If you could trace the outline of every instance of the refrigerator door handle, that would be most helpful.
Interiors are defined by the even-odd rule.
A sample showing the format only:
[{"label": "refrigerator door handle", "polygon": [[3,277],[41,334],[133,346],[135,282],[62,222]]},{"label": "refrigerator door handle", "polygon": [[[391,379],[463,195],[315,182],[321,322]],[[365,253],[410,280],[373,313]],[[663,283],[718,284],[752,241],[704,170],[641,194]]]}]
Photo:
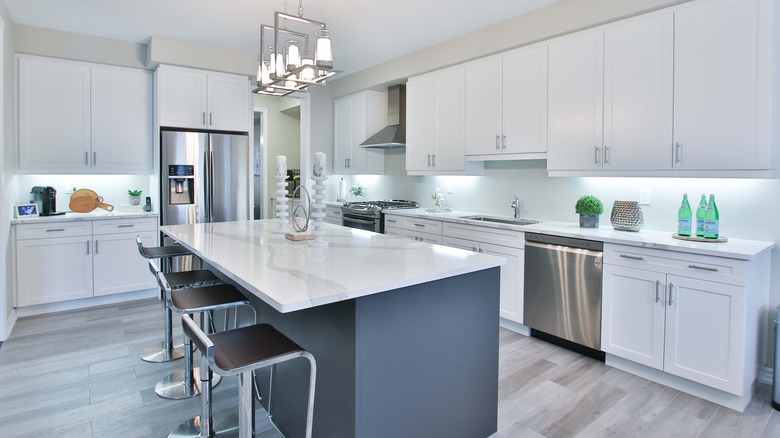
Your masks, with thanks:
[{"label": "refrigerator door handle", "polygon": [[212,149],[209,152],[209,195],[208,193],[209,201],[209,222],[214,222],[214,214],[213,210],[214,198],[214,154]]},{"label": "refrigerator door handle", "polygon": [[204,196],[203,203],[204,212],[203,217],[205,222],[209,222],[210,200],[209,196],[210,188],[210,183],[209,172],[210,168],[209,161],[209,153],[208,148],[204,153],[204,165],[203,172],[204,174],[202,182],[204,186],[202,192]]}]

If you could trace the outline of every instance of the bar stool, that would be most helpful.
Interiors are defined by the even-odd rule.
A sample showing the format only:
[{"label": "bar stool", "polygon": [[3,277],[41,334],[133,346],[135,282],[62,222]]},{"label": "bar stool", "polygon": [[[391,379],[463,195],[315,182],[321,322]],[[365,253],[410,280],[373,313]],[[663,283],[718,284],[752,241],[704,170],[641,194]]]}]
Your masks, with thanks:
[{"label": "bar stool", "polygon": [[[301,357],[307,358],[310,363],[310,376],[305,437],[311,438],[316,380],[316,363],[314,357],[307,351],[268,324],[258,324],[208,335],[196,325],[188,315],[182,315],[184,334],[190,338],[202,355],[202,369],[209,368],[208,375],[213,371],[223,376],[239,375],[239,438],[249,438],[254,436],[255,411],[252,391],[253,383],[253,371],[260,368],[271,366],[271,381],[276,364]],[[201,421],[200,436],[205,437],[213,436],[210,407],[204,404],[202,417],[209,421]],[[268,412],[271,419],[271,394],[269,389],[268,400]],[[204,384],[204,391],[209,391],[208,386]]]},{"label": "bar stool", "polygon": [[[238,322],[238,307],[243,306],[250,307],[254,316],[254,309],[250,304],[249,300],[233,286],[228,284],[219,284],[173,290],[167,279],[168,274],[158,271],[156,273],[159,286],[164,290],[167,307],[180,313],[200,313],[202,330],[206,330],[211,312],[222,309],[227,310],[233,308],[237,311],[234,319],[236,327]],[[193,367],[191,341],[185,334],[184,339],[184,355],[185,361],[184,368],[171,373],[156,384],[155,391],[160,397],[171,399],[181,399],[194,397],[201,394],[201,370]],[[150,269],[155,269],[156,265],[150,260]],[[225,321],[227,326],[228,315],[226,311]]]},{"label": "bar stool", "polygon": [[[172,336],[172,314],[166,303],[164,315],[165,317],[165,325],[164,340],[152,346],[143,348],[140,353],[141,359],[147,362],[153,362],[157,363],[173,361],[184,356],[183,345],[173,345]],[[163,272],[171,272],[171,259],[174,257],[192,255],[191,251],[179,245],[155,247],[144,247],[140,236],[136,236],[136,241],[139,252],[143,257],[150,260],[159,259],[162,261],[162,268]]]}]

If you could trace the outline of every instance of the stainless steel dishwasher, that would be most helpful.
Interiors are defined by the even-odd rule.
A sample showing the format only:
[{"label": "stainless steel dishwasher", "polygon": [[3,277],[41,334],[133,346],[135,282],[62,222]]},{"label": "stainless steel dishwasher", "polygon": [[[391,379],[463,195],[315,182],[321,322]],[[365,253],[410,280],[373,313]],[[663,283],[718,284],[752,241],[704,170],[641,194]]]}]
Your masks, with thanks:
[{"label": "stainless steel dishwasher", "polygon": [[533,233],[525,233],[524,324],[531,328],[531,335],[604,361],[604,353],[600,351],[603,243],[594,241]]}]

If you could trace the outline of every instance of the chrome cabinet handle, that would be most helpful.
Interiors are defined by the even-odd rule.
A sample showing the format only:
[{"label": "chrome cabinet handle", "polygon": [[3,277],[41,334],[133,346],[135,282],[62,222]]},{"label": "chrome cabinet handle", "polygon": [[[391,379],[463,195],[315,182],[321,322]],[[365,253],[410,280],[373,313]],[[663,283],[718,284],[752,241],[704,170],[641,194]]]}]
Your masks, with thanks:
[{"label": "chrome cabinet handle", "polygon": [[206,114],[205,112],[202,112],[202,123],[205,127],[206,123],[206,122],[205,118]]},{"label": "chrome cabinet handle", "polygon": [[136,226],[133,224],[124,224],[122,225],[118,225],[118,228],[128,228]]},{"label": "chrome cabinet handle", "polygon": [[212,113],[210,111],[209,116],[209,125],[213,125]]},{"label": "chrome cabinet handle", "polygon": [[425,225],[423,224],[415,223],[414,225],[417,227],[425,227]]},{"label": "chrome cabinet handle", "polygon": [[99,252],[98,240],[95,240],[94,247],[94,253],[97,255]]},{"label": "chrome cabinet handle", "polygon": [[431,165],[431,154],[428,154],[427,157],[427,166],[430,167]]},{"label": "chrome cabinet handle", "polygon": [[386,222],[392,223],[396,223],[398,221],[394,219],[386,219]]},{"label": "chrome cabinet handle", "polygon": [[603,160],[604,164],[608,164],[609,162],[609,151],[610,151],[609,147],[605,145],[604,148],[604,158]]},{"label": "chrome cabinet handle", "polygon": [[93,165],[96,165],[97,164],[96,159],[96,152],[93,152]]},{"label": "chrome cabinet handle", "polygon": [[472,247],[472,251],[474,252],[478,252],[477,248],[476,247]]},{"label": "chrome cabinet handle", "polygon": [[671,306],[672,306],[673,302],[673,289],[674,287],[672,283],[669,283],[669,296],[668,305]]},{"label": "chrome cabinet handle", "polygon": [[708,271],[713,272],[718,272],[718,270],[717,268],[709,267],[694,265],[688,265],[689,268],[695,269]]},{"label": "chrome cabinet handle", "polygon": [[656,280],[656,291],[655,289],[656,294],[655,298],[655,302],[658,303],[660,302],[659,287],[660,289],[660,281]]},{"label": "chrome cabinet handle", "polygon": [[502,149],[506,149],[506,140],[507,136],[506,135],[502,135]]},{"label": "chrome cabinet handle", "polygon": [[496,150],[499,150],[500,148],[500,137],[501,136],[497,135],[496,136],[495,144]]},{"label": "chrome cabinet handle", "polygon": [[65,229],[63,228],[59,228],[57,229],[47,229],[46,232],[54,232],[65,231]]},{"label": "chrome cabinet handle", "polygon": [[89,255],[90,253],[90,242],[88,239],[86,242],[86,254]]},{"label": "chrome cabinet handle", "polygon": [[675,163],[680,163],[682,160],[682,146],[679,142],[675,142]]},{"label": "chrome cabinet handle", "polygon": [[619,257],[634,260],[640,260],[640,261],[644,260],[643,257],[639,256],[635,256],[623,254],[620,254]]},{"label": "chrome cabinet handle", "polygon": [[600,148],[597,146],[595,146],[594,149],[594,164],[600,164],[599,157]]},{"label": "chrome cabinet handle", "polygon": [[432,166],[435,167],[436,165],[436,154],[432,154]]},{"label": "chrome cabinet handle", "polygon": [[85,165],[89,165],[89,152],[85,152]]}]

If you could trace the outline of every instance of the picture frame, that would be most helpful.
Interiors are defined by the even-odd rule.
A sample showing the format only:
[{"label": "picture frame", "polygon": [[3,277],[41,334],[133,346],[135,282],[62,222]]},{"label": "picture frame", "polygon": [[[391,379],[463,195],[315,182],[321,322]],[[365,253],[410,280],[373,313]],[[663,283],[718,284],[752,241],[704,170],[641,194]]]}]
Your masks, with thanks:
[{"label": "picture frame", "polygon": [[16,218],[38,217],[39,215],[37,204],[20,204],[15,206],[15,214]]}]

